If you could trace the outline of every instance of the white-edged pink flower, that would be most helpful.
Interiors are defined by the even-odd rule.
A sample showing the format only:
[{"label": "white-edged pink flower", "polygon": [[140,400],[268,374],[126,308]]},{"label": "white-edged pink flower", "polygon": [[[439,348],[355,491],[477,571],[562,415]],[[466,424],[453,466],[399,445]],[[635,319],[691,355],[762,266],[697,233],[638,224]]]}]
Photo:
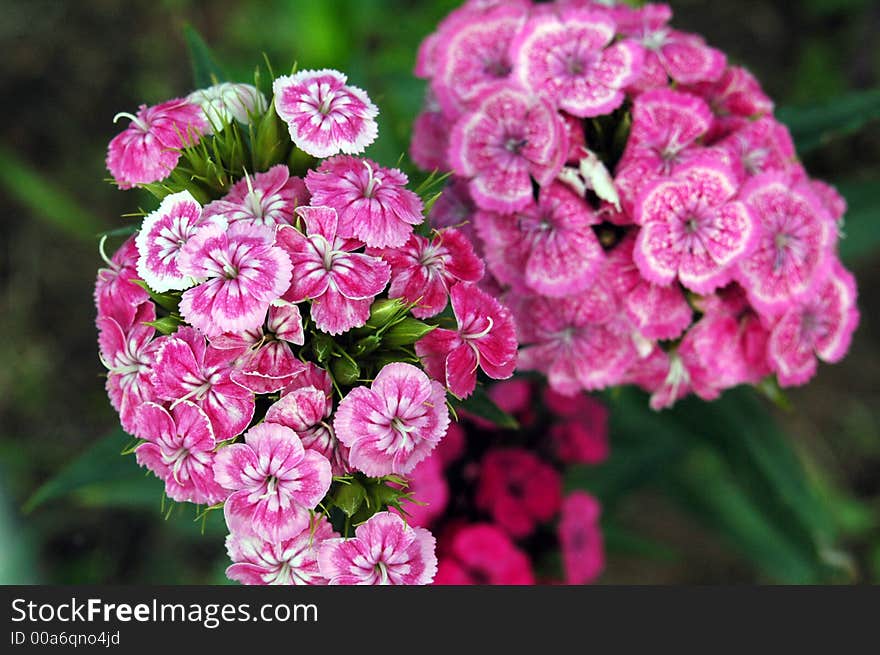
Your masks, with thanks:
[{"label": "white-edged pink flower", "polygon": [[395,474],[407,474],[421,461],[426,458],[445,434],[450,421],[444,386],[430,379],[418,368],[402,361],[385,365],[369,387],[363,386],[353,388],[338,406],[333,425],[338,439],[350,449],[349,460],[352,466],[373,477]]},{"label": "white-edged pink flower", "polygon": [[161,180],[167,177],[176,166],[180,156],[180,150],[184,147],[198,143],[201,135],[207,133],[210,127],[200,106],[185,99],[173,99],[151,107],[141,105],[136,115],[120,113],[115,118],[125,117],[131,120],[130,125],[109,143],[106,164],[118,187],[124,189]]},{"label": "white-edged pink flower", "polygon": [[197,90],[187,95],[187,100],[201,107],[210,125],[209,133],[221,129],[227,124],[234,120],[246,125],[263,114],[268,106],[265,96],[255,86],[241,83],[224,82],[202,89]]},{"label": "white-edged pink flower", "polygon": [[359,154],[376,139],[378,129],[375,119],[378,114],[377,108],[362,89],[347,84],[347,76],[334,69],[299,71],[293,75],[276,78],[273,84],[275,110],[280,118],[287,123],[292,141],[299,148],[313,157],[326,158],[341,152],[348,154]]},{"label": "white-edged pink flower", "polygon": [[225,350],[216,348],[208,344],[204,336],[191,327],[181,327],[174,335],[162,337],[156,340],[156,353],[151,380],[158,398],[174,403],[189,400],[203,410],[210,420],[217,440],[222,441],[238,436],[249,425],[255,410],[254,394],[231,380],[233,361],[242,354],[243,350]]},{"label": "white-edged pink flower", "polygon": [[186,321],[210,337],[227,332],[241,332],[259,327],[263,322],[270,304],[287,290],[291,277],[291,262],[282,248],[273,245],[272,236],[258,226],[236,221],[226,229],[216,225],[199,230],[181,250],[177,265],[182,273],[204,281],[183,293],[180,304],[181,314]]},{"label": "white-edged pink flower", "polygon": [[226,196],[205,206],[203,213],[205,217],[220,216],[229,223],[240,221],[274,228],[276,225],[293,224],[295,220],[294,208],[309,204],[309,194],[302,179],[291,175],[288,167],[283,164],[278,164],[267,171],[250,176],[246,175],[232,186]]},{"label": "white-edged pink flower", "polygon": [[741,128],[735,131],[718,143],[717,147],[728,153],[730,163],[740,183],[758,174],[769,172],[782,172],[796,168],[797,159],[795,147],[788,129],[772,117],[766,116],[754,121],[748,122]]},{"label": "white-edged pink flower", "polygon": [[341,155],[323,162],[317,171],[309,170],[305,182],[311,194],[311,205],[332,207],[338,213],[338,225],[337,234],[342,237],[356,238],[371,247],[395,247],[404,245],[415,226],[423,221],[423,205],[417,194],[405,188],[409,178],[399,170],[384,168],[369,159]]},{"label": "white-edged pink flower", "polygon": [[366,324],[373,298],[384,290],[390,278],[390,266],[378,258],[352,251],[363,245],[338,236],[338,215],[334,209],[327,207],[301,207],[296,210],[305,222],[305,235],[293,227],[281,226],[276,233],[277,243],[288,255],[293,268],[292,281],[283,298],[294,303],[311,300],[311,316],[319,330],[336,335]]},{"label": "white-edged pink flower", "polygon": [[191,237],[195,235],[199,229],[208,225],[218,225],[221,229],[226,227],[226,221],[219,217],[208,218],[203,214],[201,206],[187,190],[165,196],[159,207],[145,217],[135,240],[139,254],[137,269],[139,276],[153,291],[160,292],[185,289],[196,283],[194,279],[180,272],[178,263],[181,251]]},{"label": "white-edged pink flower", "polygon": [[150,298],[147,291],[132,281],[139,278],[136,269],[138,254],[134,236],[124,242],[111,258],[107,259],[102,247],[101,252],[107,266],[98,270],[95,287],[94,298],[99,317],[108,316],[113,318],[122,325],[129,325],[133,320],[137,309]]},{"label": "white-edged pink flower", "polygon": [[278,542],[267,541],[250,530],[242,529],[229,534],[226,540],[227,552],[233,563],[226,568],[226,577],[245,585],[327,585],[327,580],[320,572],[317,559],[319,547],[325,540],[340,537],[323,516],[317,516],[313,524],[307,527],[294,537]]},{"label": "white-edged pink flower", "polygon": [[310,526],[310,513],[328,492],[332,479],[330,465],[326,458],[314,451],[304,449],[301,440],[291,428],[271,423],[261,423],[251,428],[245,435],[245,443],[235,443],[220,449],[215,458],[214,471],[217,483],[232,492],[225,504],[224,509],[227,525],[233,533],[250,528],[258,536],[274,544],[295,537]]},{"label": "white-edged pink flower", "polygon": [[165,482],[165,494],[174,501],[212,505],[225,499],[228,493],[215,482],[213,470],[215,441],[213,429],[207,415],[193,403],[184,401],[175,405],[169,410],[153,402],[144,403],[138,411],[136,423],[136,435],[147,442],[138,446],[135,452],[138,464],[146,467]]},{"label": "white-edged pink flower", "polygon": [[355,529],[355,538],[326,539],[320,544],[318,560],[321,573],[333,585],[425,585],[430,583],[436,574],[437,562],[435,551],[436,541],[432,534],[423,528],[408,526],[402,518],[392,512],[379,512]]}]

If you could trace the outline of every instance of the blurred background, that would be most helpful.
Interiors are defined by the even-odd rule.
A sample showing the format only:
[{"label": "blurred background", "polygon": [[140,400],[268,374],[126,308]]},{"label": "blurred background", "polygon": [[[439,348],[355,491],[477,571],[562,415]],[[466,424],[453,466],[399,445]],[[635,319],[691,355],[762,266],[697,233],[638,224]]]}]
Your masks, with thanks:
[{"label": "blurred background", "polygon": [[[105,394],[97,352],[92,291],[99,260],[96,234],[124,224],[123,214],[155,204],[139,192],[120,192],[105,181],[104,156],[107,143],[118,131],[113,115],[190,92],[193,80],[182,29],[189,23],[203,35],[232,79],[248,82],[266,52],[277,73],[297,62],[305,68],[336,67],[380,105],[380,138],[367,154],[390,166],[406,151],[409,127],[421,104],[424,85],[410,74],[419,41],[458,3],[448,0],[268,0],[264,1],[110,0],[0,0],[0,99],[0,446],[0,583],[221,583],[225,564],[222,516],[198,523],[190,508],[166,513],[160,505],[161,484],[117,456],[126,442]],[[702,33],[734,62],[750,67],[784,111],[779,114],[807,135],[798,143],[809,172],[838,184],[850,203],[842,252],[859,280],[862,321],[847,360],[835,367],[823,366],[810,386],[787,393],[787,403],[736,395],[714,407],[688,402],[677,412],[657,416],[612,397],[612,457],[607,470],[574,475],[569,484],[590,486],[606,503],[608,564],[603,583],[880,582],[880,250],[880,134],[873,119],[880,111],[880,3],[864,0],[741,0],[733,4],[673,0],[676,27]]]}]

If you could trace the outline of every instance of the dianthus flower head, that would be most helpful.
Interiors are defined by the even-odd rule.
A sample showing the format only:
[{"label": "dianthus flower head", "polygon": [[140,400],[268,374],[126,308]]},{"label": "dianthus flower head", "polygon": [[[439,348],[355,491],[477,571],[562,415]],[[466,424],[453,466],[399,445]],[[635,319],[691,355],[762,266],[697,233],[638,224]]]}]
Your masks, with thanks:
[{"label": "dianthus flower head", "polygon": [[532,585],[535,581],[529,558],[510,539],[505,532],[494,525],[486,523],[465,526],[455,531],[450,538],[450,543],[445,545],[445,554],[440,557],[437,573],[434,581],[434,585]]}]

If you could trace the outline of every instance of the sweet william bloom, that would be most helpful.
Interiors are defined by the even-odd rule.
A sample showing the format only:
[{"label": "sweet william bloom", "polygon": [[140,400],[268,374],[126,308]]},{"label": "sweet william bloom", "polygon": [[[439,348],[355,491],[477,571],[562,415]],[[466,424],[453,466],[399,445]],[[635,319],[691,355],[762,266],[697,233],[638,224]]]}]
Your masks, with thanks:
[{"label": "sweet william bloom", "polygon": [[406,513],[405,519],[410,525],[428,528],[434,520],[442,515],[449,501],[449,488],[445,478],[441,459],[435,453],[419,463],[407,477],[408,483],[407,490],[412,496],[416,502],[407,503],[404,507]]},{"label": "sweet william bloom", "polygon": [[210,127],[200,106],[185,99],[173,99],[151,107],[142,104],[136,115],[124,113],[117,114],[116,119],[123,117],[131,120],[130,125],[109,143],[106,164],[118,187],[124,189],[161,180],[167,177],[176,166],[179,159],[181,148],[198,143],[201,135],[209,131]]},{"label": "sweet william bloom", "polygon": [[246,84],[225,82],[195,91],[188,96],[187,100],[201,107],[208,121],[210,128],[209,132],[219,130],[234,120],[244,124],[249,124],[252,118],[260,117],[265,112],[268,105],[265,97],[255,86]]},{"label": "sweet william bloom", "polygon": [[262,173],[258,173],[252,177],[246,174],[244,178],[236,182],[222,199],[212,202],[204,208],[204,216],[220,216],[229,223],[240,221],[252,224],[268,226],[273,228],[277,225],[291,224],[295,222],[294,208],[309,204],[309,194],[302,179],[291,175],[287,165],[279,164]]},{"label": "sweet william bloom", "polygon": [[231,380],[233,362],[244,350],[222,350],[209,345],[201,334],[191,327],[182,327],[173,335],[157,339],[155,362],[151,380],[158,398],[173,402],[191,401],[204,411],[210,420],[217,440],[222,441],[238,436],[250,424],[255,408],[254,394]]},{"label": "sweet william bloom", "polygon": [[401,298],[408,303],[416,305],[411,310],[414,317],[423,318],[438,315],[447,305],[450,287],[459,282],[479,282],[484,274],[483,262],[476,255],[470,241],[461,231],[452,228],[436,232],[430,240],[414,233],[402,248],[391,248],[367,252],[380,257],[391,266],[391,282],[388,293],[390,298]]},{"label": "sweet william bloom", "polygon": [[437,574],[434,581],[434,585],[535,585],[534,575],[528,558],[525,553],[516,547],[502,530],[492,524],[473,524],[461,528],[454,532],[446,549],[448,552],[440,558]]},{"label": "sweet william bloom", "polygon": [[326,158],[338,153],[359,154],[374,141],[378,133],[378,127],[375,119],[379,111],[362,89],[347,84],[347,76],[332,69],[299,71],[293,75],[276,78],[273,84],[275,109],[279,117],[287,123],[292,141],[299,148],[313,157]]},{"label": "sweet william bloom", "polygon": [[432,581],[436,572],[435,538],[424,528],[408,526],[398,515],[388,512],[379,512],[355,529],[355,538],[345,539],[327,539],[320,544],[318,561],[321,574],[328,579],[330,585],[426,585]]},{"label": "sweet william bloom", "polygon": [[450,296],[452,307],[458,326],[457,330],[441,328],[433,330],[415,344],[416,354],[421,357],[427,371],[435,379],[444,381],[451,392],[461,398],[469,396],[476,387],[477,367],[481,368],[491,379],[505,379],[511,377],[516,366],[517,344],[514,323],[510,312],[493,297],[472,284],[460,283],[451,288]]},{"label": "sweet william bloom", "polygon": [[132,280],[139,279],[136,269],[138,255],[135,237],[130,237],[109,259],[101,252],[107,266],[98,270],[95,287],[94,298],[99,317],[108,316],[113,318],[122,325],[129,325],[134,319],[135,313],[140,306],[149,300],[149,294]]},{"label": "sweet william bloom", "polygon": [[321,575],[317,560],[319,547],[325,541],[339,536],[324,517],[319,515],[315,519],[313,524],[307,527],[294,537],[278,542],[267,541],[245,526],[227,536],[226,543],[227,552],[233,564],[226,568],[226,577],[245,585],[327,585],[327,579]]},{"label": "sweet william bloom", "polygon": [[431,380],[418,368],[410,364],[399,362],[385,365],[369,387],[361,386],[351,390],[338,406],[333,425],[338,439],[350,449],[349,460],[352,466],[373,477],[395,474],[406,475],[435,448],[445,434],[450,421],[445,390],[441,384]]},{"label": "sweet william bloom", "polygon": [[152,401],[140,406],[136,420],[138,437],[147,440],[135,450],[138,464],[146,467],[165,482],[166,495],[174,501],[210,505],[223,501],[228,494],[215,482],[213,471],[215,440],[211,424],[206,414],[193,403],[184,400],[168,410]]},{"label": "sweet william bloom", "polygon": [[381,260],[366,254],[350,252],[362,246],[359,242],[343,239],[338,233],[338,216],[334,209],[327,207],[302,207],[295,210],[305,220],[306,234],[292,227],[282,226],[276,234],[277,243],[284,249],[293,265],[293,277],[291,285],[284,295],[284,299],[296,303],[311,299],[311,316],[319,330],[336,335],[366,324],[373,298],[384,290],[390,278],[390,266]]},{"label": "sweet william bloom", "polygon": [[448,157],[454,173],[470,179],[470,191],[476,204],[484,209],[502,212],[513,212],[528,206],[532,198],[532,177],[541,187],[549,184],[560,172],[567,153],[566,128],[562,119],[545,100],[513,87],[503,87],[498,89],[490,89],[481,96],[474,109],[457,121],[452,129]]},{"label": "sweet william bloom", "polygon": [[355,238],[372,247],[403,246],[412,232],[412,226],[419,224],[424,220],[422,215],[423,207],[421,200],[415,193],[405,188],[408,181],[407,176],[397,169],[383,168],[371,160],[347,156],[338,156],[323,162],[318,171],[309,171],[305,182],[312,195],[311,204],[315,206],[325,206],[333,208],[338,214],[337,234],[342,237]]},{"label": "sweet william bloom", "polygon": [[593,496],[581,491],[575,491],[568,495],[563,502],[558,532],[567,584],[581,585],[593,582],[603,569],[605,561],[602,533],[598,522],[601,510],[599,503]]},{"label": "sweet william bloom", "polygon": [[310,513],[328,492],[332,478],[330,465],[326,458],[314,451],[304,449],[301,441],[291,428],[266,422],[252,427],[245,435],[245,443],[235,443],[220,449],[215,458],[214,472],[217,483],[232,492],[225,504],[224,509],[227,525],[233,533],[250,526],[255,534],[267,541],[275,543],[294,538],[310,526]]},{"label": "sweet william bloom", "polygon": [[767,172],[782,172],[796,168],[796,156],[795,147],[787,128],[771,117],[765,117],[747,123],[717,144],[717,146],[729,153],[729,160],[740,183],[756,175]]},{"label": "sweet william bloom", "polygon": [[572,397],[563,396],[549,388],[544,393],[545,403],[548,409],[556,416],[564,419],[551,427],[550,434],[556,454],[562,462],[595,465],[607,459],[609,453],[608,432],[608,411],[605,405],[589,395],[579,394]]},{"label": "sweet william bloom", "polygon": [[152,290],[160,293],[172,290],[181,290],[193,286],[196,281],[180,271],[179,262],[181,250],[197,232],[201,228],[214,224],[223,230],[226,226],[226,221],[219,217],[208,218],[204,216],[201,207],[187,190],[166,196],[157,209],[145,217],[135,240],[139,254],[137,265],[137,270],[140,277]]},{"label": "sweet william bloom", "polygon": [[202,229],[188,241],[181,251],[177,265],[182,273],[204,282],[184,292],[180,304],[180,311],[186,321],[210,337],[227,332],[241,332],[259,327],[263,322],[270,304],[287,290],[291,277],[291,263],[286,252],[272,243],[272,237],[259,227],[236,220],[226,230],[216,225]]},{"label": "sweet william bloom", "polygon": [[615,36],[615,23],[609,16],[593,11],[567,8],[555,13],[538,11],[529,19],[514,41],[511,50],[516,53],[516,68],[520,82],[535,93],[552,99],[556,106],[574,116],[591,117],[607,114],[621,105],[625,96],[622,89],[636,80],[641,71],[644,50],[633,41],[625,40],[610,45]]}]

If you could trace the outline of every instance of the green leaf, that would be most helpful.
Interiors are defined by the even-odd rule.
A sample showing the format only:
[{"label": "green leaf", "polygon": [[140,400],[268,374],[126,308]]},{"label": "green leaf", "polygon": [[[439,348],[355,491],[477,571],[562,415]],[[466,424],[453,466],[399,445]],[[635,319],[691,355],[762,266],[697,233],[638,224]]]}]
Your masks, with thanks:
[{"label": "green leaf", "polygon": [[789,127],[799,152],[804,153],[826,144],[836,137],[857,132],[870,121],[880,118],[880,89],[872,89],[835,97],[830,101],[817,105],[798,107],[782,107],[777,112],[777,117]]},{"label": "green leaf", "polygon": [[366,490],[355,478],[347,484],[341,484],[334,497],[334,504],[348,516],[351,517],[355,515],[360,508],[366,498]]},{"label": "green leaf", "polygon": [[172,292],[160,293],[153,291],[145,281],[137,279],[132,279],[131,282],[139,286],[147,292],[152,300],[159,306],[168,311],[177,312],[181,298],[181,292]]},{"label": "green leaf", "polygon": [[498,407],[487,394],[483,388],[478,387],[471,396],[463,400],[457,399],[453,400],[453,407],[463,409],[471,414],[484,419],[499,427],[510,429],[518,429],[519,425],[515,418]]},{"label": "green leaf", "polygon": [[182,319],[179,317],[170,315],[158,319],[154,321],[146,322],[144,324],[155,328],[159,332],[164,335],[174,334],[183,323]]},{"label": "green leaf", "polygon": [[183,31],[190,57],[193,71],[194,84],[197,89],[204,88],[220,82],[226,81],[227,77],[221,68],[209,47],[196,29],[190,25],[185,25]]}]

